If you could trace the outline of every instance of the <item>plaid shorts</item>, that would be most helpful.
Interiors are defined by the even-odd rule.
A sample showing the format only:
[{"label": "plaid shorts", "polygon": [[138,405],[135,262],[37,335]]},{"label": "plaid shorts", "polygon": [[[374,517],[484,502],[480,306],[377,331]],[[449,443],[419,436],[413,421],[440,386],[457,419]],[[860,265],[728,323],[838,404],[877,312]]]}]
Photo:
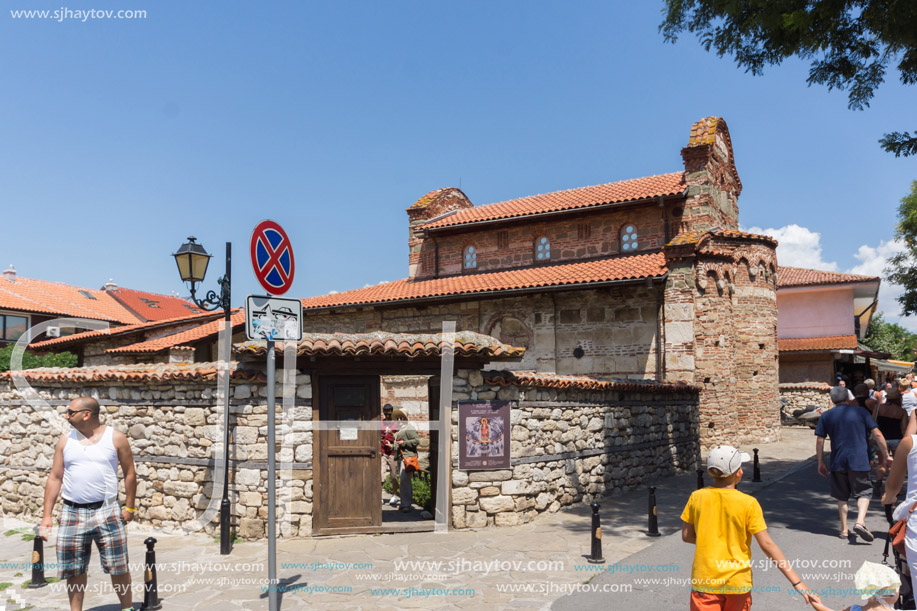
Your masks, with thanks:
[{"label": "plaid shorts", "polygon": [[92,544],[94,540],[99,550],[103,570],[105,574],[122,575],[129,572],[126,528],[121,516],[120,506],[116,503],[108,503],[97,509],[77,508],[63,504],[57,541],[57,555],[59,566],[59,579],[64,580],[87,573],[91,555]]}]

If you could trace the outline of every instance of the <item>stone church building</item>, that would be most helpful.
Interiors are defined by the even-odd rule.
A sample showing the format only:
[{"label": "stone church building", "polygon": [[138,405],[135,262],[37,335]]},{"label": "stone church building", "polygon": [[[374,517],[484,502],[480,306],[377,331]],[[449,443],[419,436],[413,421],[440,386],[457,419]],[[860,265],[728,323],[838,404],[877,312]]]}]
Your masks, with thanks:
[{"label": "stone church building", "polygon": [[303,300],[306,332],[329,333],[438,333],[444,320],[456,321],[457,330],[481,333],[527,350],[520,361],[500,364],[517,376],[574,376],[602,381],[632,379],[690,383],[700,391],[700,435],[702,445],[774,439],[779,433],[779,416],[775,241],[770,237],[739,232],[738,200],[742,189],[727,125],[722,118],[708,117],[694,123],[681,154],[684,168],[664,174],[566,190],[477,206],[458,188],[440,188],[425,195],[408,208],[408,276],[401,280]]}]

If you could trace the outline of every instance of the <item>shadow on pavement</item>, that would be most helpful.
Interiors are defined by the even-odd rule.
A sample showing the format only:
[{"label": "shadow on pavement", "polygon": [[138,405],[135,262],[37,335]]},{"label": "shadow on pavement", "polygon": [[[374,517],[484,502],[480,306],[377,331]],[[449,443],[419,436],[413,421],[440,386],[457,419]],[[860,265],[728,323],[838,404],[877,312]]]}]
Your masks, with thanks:
[{"label": "shadow on pavement", "polygon": [[[601,525],[604,533],[633,536],[646,533],[648,527],[649,495],[648,486],[599,500]],[[682,523],[680,517],[690,495],[696,489],[697,474],[693,471],[667,477],[658,483],[655,491],[659,532],[664,536],[681,530]],[[799,517],[807,518],[804,522],[804,527],[813,528],[812,532],[829,532],[831,522],[825,519],[832,516],[836,519],[836,506],[823,507],[824,501],[815,502],[817,495],[827,491],[828,481],[824,480],[825,489],[809,491],[803,489],[795,490],[803,502],[813,506],[798,517],[799,506],[792,510],[778,507],[772,512],[764,506],[764,512],[768,522],[775,520],[785,524],[791,521],[797,527],[800,523]],[[763,456],[760,464],[762,483],[752,483],[753,470],[751,464],[747,465],[739,490],[754,495],[755,491],[771,485],[782,486],[782,482],[773,483],[774,478],[782,476],[796,468],[816,470],[814,461],[786,460],[766,460]],[[581,533],[588,540],[591,529],[591,509],[587,503],[563,509],[564,515],[570,517],[561,526],[572,533]],[[711,478],[705,474],[705,484],[710,486]]]}]

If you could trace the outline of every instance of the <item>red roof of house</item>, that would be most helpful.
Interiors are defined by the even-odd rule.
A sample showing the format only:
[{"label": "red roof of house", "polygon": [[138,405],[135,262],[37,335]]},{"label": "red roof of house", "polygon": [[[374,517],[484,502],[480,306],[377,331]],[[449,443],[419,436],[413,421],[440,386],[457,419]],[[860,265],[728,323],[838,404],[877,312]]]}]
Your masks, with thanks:
[{"label": "red roof of house", "polygon": [[418,300],[464,295],[483,294],[504,291],[532,289],[559,286],[571,286],[659,277],[666,273],[665,258],[662,252],[655,252],[607,259],[493,272],[468,274],[425,280],[404,279],[349,291],[302,299],[304,309],[313,309]]},{"label": "red roof of house", "polygon": [[780,266],[778,270],[778,288],[819,285],[854,283],[862,282],[879,281],[878,277],[824,271],[800,268]]},{"label": "red roof of house", "polygon": [[844,349],[857,349],[857,336],[852,334],[848,335],[802,338],[778,338],[778,349],[781,352],[798,351],[822,351]]},{"label": "red roof of house", "polygon": [[10,279],[4,275],[0,279],[0,308],[4,309],[53,315],[84,318],[129,324],[139,322],[139,318],[127,310],[105,291],[98,289],[89,289],[56,282],[52,282],[16,276]]},{"label": "red roof of house", "polygon": [[[106,350],[106,353],[117,354],[131,354],[154,353],[181,346],[187,346],[217,336],[224,322],[222,318],[212,321],[197,327],[168,336]],[[234,330],[238,327],[245,324],[245,313],[243,309],[232,314],[231,323]]]},{"label": "red roof of house", "polygon": [[605,204],[626,202],[664,196],[679,195],[685,191],[686,185],[683,171],[591,186],[582,187],[526,197],[464,209],[438,220],[432,221],[424,225],[424,229],[435,229],[528,216],[532,215],[585,208]]},{"label": "red roof of house", "polygon": [[140,318],[147,321],[160,321],[204,312],[190,301],[177,297],[118,287],[120,288],[108,290],[109,294]]},{"label": "red roof of house", "polygon": [[100,337],[106,336],[110,337],[126,335],[133,333],[141,333],[179,324],[209,319],[223,316],[223,311],[217,312],[206,312],[198,314],[189,314],[185,316],[164,320],[127,325],[83,332],[30,344],[29,349],[36,351],[59,348],[85,342]]}]

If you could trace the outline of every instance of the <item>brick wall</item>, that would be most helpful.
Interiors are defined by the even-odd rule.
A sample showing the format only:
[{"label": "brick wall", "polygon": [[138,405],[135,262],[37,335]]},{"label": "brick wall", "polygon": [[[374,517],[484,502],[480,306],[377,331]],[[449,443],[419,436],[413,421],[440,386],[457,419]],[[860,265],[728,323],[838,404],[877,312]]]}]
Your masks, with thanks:
[{"label": "brick wall", "polygon": [[639,206],[629,206],[609,211],[581,213],[574,217],[549,221],[541,221],[506,227],[492,226],[474,231],[468,230],[459,235],[446,235],[435,239],[439,264],[438,269],[424,268],[420,277],[446,276],[470,272],[463,268],[464,249],[469,246],[475,246],[477,258],[476,272],[531,266],[538,263],[535,257],[535,241],[546,236],[550,243],[550,262],[571,261],[630,253],[634,251],[621,252],[621,231],[627,225],[634,225],[638,236],[638,251],[661,248],[665,241],[662,207],[652,204]]}]

